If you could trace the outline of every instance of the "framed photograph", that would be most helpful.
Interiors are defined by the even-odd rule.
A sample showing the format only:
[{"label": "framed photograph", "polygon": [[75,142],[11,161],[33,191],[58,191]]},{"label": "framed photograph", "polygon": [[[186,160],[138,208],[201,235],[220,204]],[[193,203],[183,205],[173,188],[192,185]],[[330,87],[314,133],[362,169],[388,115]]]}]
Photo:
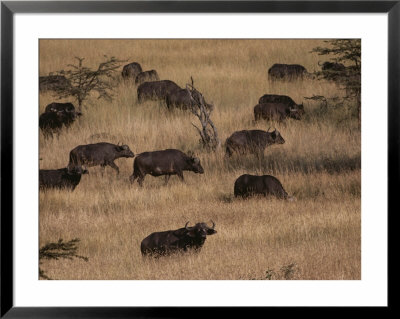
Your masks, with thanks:
[{"label": "framed photograph", "polygon": [[7,318],[53,317],[106,318],[186,317],[196,308],[211,308],[218,317],[235,307],[235,312],[270,311],[270,307],[283,307],[286,312],[321,307],[378,307],[389,310],[389,212],[396,209],[394,194],[399,184],[399,110],[399,1],[109,1],[35,2],[5,1],[1,3],[1,314]]}]

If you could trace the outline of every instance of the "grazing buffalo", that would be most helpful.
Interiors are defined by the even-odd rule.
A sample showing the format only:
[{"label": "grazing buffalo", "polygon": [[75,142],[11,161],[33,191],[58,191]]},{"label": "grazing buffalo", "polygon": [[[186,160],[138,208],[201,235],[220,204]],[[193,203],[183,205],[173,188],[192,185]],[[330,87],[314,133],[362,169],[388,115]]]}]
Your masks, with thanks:
[{"label": "grazing buffalo", "polygon": [[79,183],[81,179],[81,174],[88,174],[88,171],[84,168],[80,166],[70,166],[70,167],[52,170],[48,170],[40,169],[39,172],[39,188],[42,189],[52,188],[63,189],[67,189],[74,190]]},{"label": "grazing buffalo", "polygon": [[308,75],[308,74],[307,70],[303,66],[296,64],[288,65],[290,64],[274,64],[268,71],[268,78],[271,80],[294,80],[303,79],[304,76]]},{"label": "grazing buffalo", "polygon": [[274,103],[280,103],[284,104],[289,108],[295,109],[299,110],[301,116],[305,113],[303,104],[296,104],[293,100],[293,99],[288,96],[284,95],[270,94],[266,94],[261,97],[260,98],[258,102],[259,104]]},{"label": "grazing buffalo", "polygon": [[255,155],[258,157],[263,157],[265,148],[273,144],[281,144],[285,143],[285,141],[276,129],[272,132],[260,130],[246,130],[238,131],[234,132],[231,136],[227,138],[225,143],[226,149],[226,156],[229,157],[234,153],[243,154],[250,153]]},{"label": "grazing buffalo", "polygon": [[343,64],[339,63],[326,61],[321,65],[319,61],[318,64],[318,65],[322,67],[320,68],[324,71],[344,71],[346,68]]},{"label": "grazing buffalo", "polygon": [[285,104],[281,103],[267,103],[263,104],[257,104],[254,108],[254,113],[255,121],[262,119],[271,120],[280,122],[285,120],[288,117],[298,120],[302,119],[301,118],[301,114],[298,109],[289,107]]},{"label": "grazing buffalo", "polygon": [[100,165],[104,173],[104,168],[108,165],[116,170],[117,174],[119,174],[119,170],[118,166],[113,161],[122,157],[129,158],[134,157],[134,153],[130,149],[128,145],[117,145],[109,143],[101,142],[101,143],[82,145],[76,147],[70,151],[69,160],[69,166],[80,165],[86,165],[90,167]]},{"label": "grazing buffalo", "polygon": [[68,128],[78,115],[75,113],[69,113],[62,111],[55,112],[51,111],[49,112],[45,112],[40,115],[39,120],[39,127],[42,131],[45,137],[52,137],[54,133],[59,133],[64,124]]},{"label": "grazing buffalo", "polygon": [[77,111],[72,103],[60,103],[54,102],[46,106],[45,111],[46,112],[54,112],[56,113],[63,112],[64,116],[63,115],[64,120],[63,124],[67,127],[69,127],[74,121],[77,117],[82,115],[82,113]]},{"label": "grazing buffalo", "polygon": [[54,90],[59,89],[72,87],[69,81],[65,76],[59,75],[50,75],[48,76],[40,76],[39,79],[39,90],[42,91]]},{"label": "grazing buffalo", "polygon": [[142,72],[142,68],[140,64],[136,62],[131,62],[133,63],[128,64],[123,67],[122,73],[122,77],[125,79],[130,79],[135,80],[137,75],[141,72]]},{"label": "grazing buffalo", "polygon": [[42,131],[42,133],[46,136],[44,137],[52,136],[54,132],[55,133],[60,131],[63,125],[63,112],[45,112],[40,115],[39,120],[39,127]]},{"label": "grazing buffalo", "polygon": [[244,174],[237,178],[234,184],[234,196],[246,198],[247,197],[261,194],[265,196],[274,196],[280,199],[294,199],[293,197],[289,196],[278,179],[272,176],[268,175],[257,176],[255,175]]},{"label": "grazing buffalo", "polygon": [[214,221],[212,223],[212,227],[210,227],[205,223],[197,223],[192,227],[188,227],[189,222],[187,222],[185,226],[179,229],[160,232],[155,232],[146,237],[141,243],[141,252],[143,256],[150,255],[156,257],[178,252],[191,250],[199,252],[202,246],[204,245],[207,235],[212,235],[216,233]]},{"label": "grazing buffalo", "polygon": [[145,82],[152,81],[156,81],[160,80],[157,72],[155,71],[157,70],[151,70],[147,71],[144,71],[138,74],[135,79],[135,84],[138,85],[139,85]]},{"label": "grazing buffalo", "polygon": [[168,149],[160,151],[146,152],[140,154],[135,158],[133,166],[133,172],[130,178],[130,182],[133,183],[137,177],[139,185],[142,186],[144,178],[148,174],[156,177],[158,176],[165,175],[165,185],[167,184],[171,175],[178,175],[183,182],[184,180],[183,171],[192,171],[196,173],[203,174],[204,172],[203,167],[201,166],[199,158],[189,156],[177,149]]},{"label": "grazing buffalo", "polygon": [[177,108],[185,110],[191,108],[193,102],[192,97],[198,101],[199,101],[204,105],[206,109],[211,110],[213,110],[213,105],[206,102],[203,96],[196,90],[194,90],[191,92],[187,89],[178,89],[180,90],[176,90],[171,93],[167,95],[166,100],[167,107],[171,109],[173,108]]},{"label": "grazing buffalo", "polygon": [[48,104],[45,109],[45,112],[57,112],[61,111],[68,112],[76,112],[76,110],[73,104],[68,102],[67,103],[63,103],[53,102],[49,104]]},{"label": "grazing buffalo", "polygon": [[165,101],[168,95],[176,91],[181,89],[177,84],[172,81],[168,80],[160,80],[162,81],[143,82],[137,89],[138,102],[142,102],[146,100],[158,100]]}]

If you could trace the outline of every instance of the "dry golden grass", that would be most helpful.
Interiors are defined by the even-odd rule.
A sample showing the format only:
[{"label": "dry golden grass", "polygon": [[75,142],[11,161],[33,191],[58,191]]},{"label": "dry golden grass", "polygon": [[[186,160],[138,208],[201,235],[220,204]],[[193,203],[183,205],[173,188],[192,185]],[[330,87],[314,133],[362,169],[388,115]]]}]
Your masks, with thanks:
[{"label": "dry golden grass", "polygon": [[[314,47],[323,43],[317,40],[41,40],[40,45],[40,75],[65,68],[75,56],[84,57],[88,66],[95,67],[106,55],[139,62],[145,70],[156,69],[162,79],[170,79],[183,87],[193,75],[195,84],[215,107],[212,118],[218,129],[222,143],[234,130],[261,128],[266,129],[273,124],[280,131],[287,143],[266,149],[264,162],[249,156],[224,160],[224,149],[210,155],[200,148],[197,134],[190,122],[196,123],[196,117],[182,111],[169,112],[156,102],[138,105],[135,86],[121,82],[116,89],[114,101],[108,102],[91,97],[83,108],[84,115],[68,129],[53,139],[44,139],[40,132],[40,166],[47,169],[66,167],[69,151],[78,145],[102,141],[127,143],[135,153],[168,148],[196,151],[205,170],[203,175],[185,172],[185,184],[173,176],[165,187],[163,178],[146,177],[143,188],[129,184],[133,159],[119,159],[115,162],[120,168],[120,176],[108,167],[103,178],[98,167],[90,168],[74,192],[52,190],[40,193],[40,245],[62,239],[80,238],[79,254],[89,257],[89,261],[75,260],[45,261],[42,266],[48,276],[58,279],[267,279],[266,271],[275,270],[274,279],[285,279],[280,269],[294,263],[292,279],[361,279],[361,136],[351,106],[324,109],[317,103],[304,100],[304,96],[321,95],[331,97],[343,94],[334,84],[317,81],[308,81],[288,83],[269,83],[266,70],[274,63],[300,63],[310,71],[317,69],[319,57],[308,52]],[[140,253],[140,241],[152,232],[183,227],[187,221],[194,222],[215,220],[217,235],[209,236],[200,254],[187,254],[157,259],[143,259]],[[253,107],[264,93],[288,94],[297,102],[304,101],[307,114],[302,121],[289,120],[286,125],[253,121]],[[233,182],[243,173],[273,175],[280,179],[286,191],[298,199],[294,202],[257,198],[241,200],[233,198]],[[41,93],[39,112],[55,99],[50,93]],[[110,137],[103,139],[90,137],[104,132]]]}]

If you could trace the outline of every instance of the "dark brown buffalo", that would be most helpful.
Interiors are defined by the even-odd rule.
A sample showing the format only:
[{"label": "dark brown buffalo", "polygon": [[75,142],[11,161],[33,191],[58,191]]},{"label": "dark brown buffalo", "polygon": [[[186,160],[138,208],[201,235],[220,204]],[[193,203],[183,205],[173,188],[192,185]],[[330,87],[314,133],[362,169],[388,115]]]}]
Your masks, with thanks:
[{"label": "dark brown buffalo", "polygon": [[296,104],[293,100],[293,99],[288,96],[284,95],[270,94],[266,94],[261,97],[260,98],[258,102],[259,104],[274,103],[280,103],[284,104],[289,108],[295,109],[299,110],[300,115],[302,115],[305,113],[303,104]]},{"label": "dark brown buffalo", "polygon": [[81,174],[88,174],[88,171],[84,168],[80,166],[73,166],[65,168],[52,170],[39,169],[39,188],[42,189],[53,188],[74,190],[79,183],[81,179]]},{"label": "dark brown buffalo", "polygon": [[135,84],[138,85],[139,85],[145,82],[152,81],[156,81],[160,80],[157,72],[155,71],[157,70],[151,70],[147,71],[144,71],[138,74],[135,79]]},{"label": "dark brown buffalo", "polygon": [[42,131],[45,137],[52,137],[54,133],[60,133],[62,126],[69,127],[76,118],[78,116],[77,113],[69,113],[62,111],[55,112],[51,111],[49,112],[45,112],[40,115],[39,120],[39,127]]},{"label": "dark brown buffalo", "polygon": [[318,65],[322,67],[320,68],[324,71],[343,71],[347,68],[341,63],[339,63],[326,61],[321,65],[319,61]]},{"label": "dark brown buffalo", "polygon": [[160,232],[154,232],[141,241],[141,252],[143,256],[152,256],[157,257],[174,253],[181,251],[184,252],[191,250],[199,252],[206,240],[207,235],[212,235],[216,233],[214,221],[212,223],[212,227],[210,227],[205,223],[197,223],[192,227],[188,227],[189,222],[188,221],[184,227],[179,229]]},{"label": "dark brown buffalo", "polygon": [[130,178],[130,182],[133,184],[137,177],[139,185],[142,186],[144,178],[148,174],[156,177],[158,176],[165,175],[165,184],[167,184],[171,175],[178,175],[183,182],[184,180],[183,171],[192,171],[196,173],[203,174],[204,172],[203,167],[201,166],[199,158],[189,156],[177,149],[167,149],[162,151],[145,152],[140,154],[135,158],[133,166],[133,172]]},{"label": "dark brown buffalo", "polygon": [[209,110],[213,110],[213,105],[206,102],[204,98],[197,90],[193,90],[191,94],[188,89],[178,89],[180,90],[176,90],[171,93],[167,95],[166,100],[167,107],[171,109],[173,108],[177,108],[185,110],[191,108],[193,102],[192,97],[198,101],[199,101]]},{"label": "dark brown buffalo", "polygon": [[122,157],[129,158],[134,157],[134,153],[130,149],[128,145],[117,145],[105,142],[101,142],[101,143],[82,145],[76,147],[70,151],[69,160],[69,166],[86,165],[90,167],[100,165],[104,171],[104,170],[107,165],[111,167],[116,170],[117,174],[119,174],[119,170],[118,166],[113,161]]},{"label": "dark brown buffalo", "polygon": [[45,109],[45,112],[53,112],[57,113],[62,112],[65,114],[64,119],[65,117],[65,121],[62,123],[67,127],[69,127],[74,121],[77,117],[82,115],[82,113],[77,111],[76,110],[73,104],[68,102],[66,103],[60,103],[54,102],[52,103],[47,105]]},{"label": "dark brown buffalo", "polygon": [[54,132],[55,133],[59,133],[63,125],[63,112],[58,113],[54,112],[43,112],[39,117],[39,127],[46,138],[47,137],[52,137]]},{"label": "dark brown buffalo", "polygon": [[255,195],[274,196],[280,199],[294,199],[293,197],[289,196],[278,179],[273,176],[267,175],[258,176],[254,175],[245,174],[237,178],[234,184],[234,197],[242,197],[244,198]]},{"label": "dark brown buffalo", "polygon": [[306,75],[307,77],[308,73],[307,70],[303,66],[296,64],[274,64],[268,71],[268,78],[271,80],[294,80],[303,79]]},{"label": "dark brown buffalo", "polygon": [[70,82],[69,82],[65,76],[59,75],[50,75],[48,76],[40,76],[39,79],[39,90],[41,91],[54,90],[58,89],[67,88],[71,86]]},{"label": "dark brown buffalo", "polygon": [[122,76],[124,79],[128,79],[135,80],[136,76],[141,72],[142,72],[142,68],[140,64],[136,62],[133,62],[124,66],[122,72]]},{"label": "dark brown buffalo", "polygon": [[168,80],[163,80],[159,81],[143,82],[137,89],[138,101],[141,102],[148,100],[154,100],[165,101],[168,95],[176,91],[181,89],[177,84],[172,81]]},{"label": "dark brown buffalo", "polygon": [[225,143],[226,149],[226,156],[230,157],[234,153],[240,154],[244,154],[248,153],[253,154],[259,157],[263,157],[265,148],[268,146],[275,144],[281,144],[285,143],[285,141],[276,129],[272,132],[265,131],[261,130],[246,130],[238,131],[234,132],[231,136],[227,138]]},{"label": "dark brown buffalo", "polygon": [[289,107],[285,104],[281,103],[266,103],[264,104],[257,104],[254,108],[254,113],[255,121],[262,119],[270,120],[275,121],[281,122],[285,120],[285,119],[289,117],[297,120],[301,120],[301,114],[298,109]]},{"label": "dark brown buffalo", "polygon": [[73,104],[68,102],[67,103],[63,103],[53,102],[49,104],[48,104],[45,109],[45,112],[56,112],[60,111],[69,112],[76,112],[76,110]]}]

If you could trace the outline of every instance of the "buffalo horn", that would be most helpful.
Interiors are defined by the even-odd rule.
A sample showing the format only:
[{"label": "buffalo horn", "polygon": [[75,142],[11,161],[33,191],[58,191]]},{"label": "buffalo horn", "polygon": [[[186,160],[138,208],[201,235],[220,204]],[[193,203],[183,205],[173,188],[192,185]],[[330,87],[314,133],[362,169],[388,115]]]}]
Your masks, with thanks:
[{"label": "buffalo horn", "polygon": [[215,227],[215,222],[213,220],[209,220],[212,222],[212,229],[216,228]]},{"label": "buffalo horn", "polygon": [[187,225],[189,224],[189,220],[185,225],[185,227],[188,231]]},{"label": "buffalo horn", "polygon": [[267,131],[268,133],[271,127],[269,127]]}]

